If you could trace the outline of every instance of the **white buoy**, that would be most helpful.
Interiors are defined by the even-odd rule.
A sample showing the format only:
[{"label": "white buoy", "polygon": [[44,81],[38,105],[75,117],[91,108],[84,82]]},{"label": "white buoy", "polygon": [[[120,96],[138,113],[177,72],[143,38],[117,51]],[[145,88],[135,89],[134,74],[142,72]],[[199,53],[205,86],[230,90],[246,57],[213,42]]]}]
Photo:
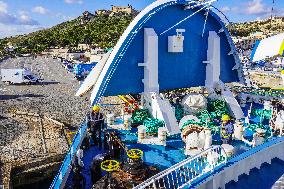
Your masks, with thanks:
[{"label": "white buoy", "polygon": [[185,155],[189,155],[192,156],[197,154],[201,152],[201,151],[202,150],[198,149],[199,143],[199,139],[198,135],[199,136],[197,132],[193,132],[189,134],[186,138]]},{"label": "white buoy", "polygon": [[158,138],[162,145],[166,146],[166,141],[167,133],[167,129],[165,127],[161,127],[159,128],[158,129]]},{"label": "white buoy", "polygon": [[206,171],[212,170],[217,163],[218,163],[219,155],[218,153],[214,151],[209,151],[211,152],[208,152],[207,156],[207,160],[208,164],[206,165],[205,170]]},{"label": "white buoy", "polygon": [[205,149],[209,148],[212,144],[212,137],[211,130],[210,129],[206,129],[204,130],[205,134],[204,149]]},{"label": "white buoy", "polygon": [[253,134],[253,142],[252,140],[253,147],[257,146],[264,143],[265,141],[265,130],[260,128],[257,128],[256,131],[257,132]]},{"label": "white buoy", "polygon": [[146,136],[146,127],[144,125],[140,125],[139,127],[138,125],[138,142],[142,142],[143,138],[144,140]]},{"label": "white buoy", "polygon": [[272,108],[271,102],[269,101],[265,101],[264,104],[264,109],[267,110],[271,110]]},{"label": "white buoy", "polygon": [[125,128],[126,129],[128,129],[130,126],[130,122],[132,115],[128,114],[127,114],[123,116],[123,120]]},{"label": "white buoy", "polygon": [[198,137],[199,139],[198,148],[203,149],[205,145],[206,135],[205,136],[205,131],[203,130],[199,133]]}]

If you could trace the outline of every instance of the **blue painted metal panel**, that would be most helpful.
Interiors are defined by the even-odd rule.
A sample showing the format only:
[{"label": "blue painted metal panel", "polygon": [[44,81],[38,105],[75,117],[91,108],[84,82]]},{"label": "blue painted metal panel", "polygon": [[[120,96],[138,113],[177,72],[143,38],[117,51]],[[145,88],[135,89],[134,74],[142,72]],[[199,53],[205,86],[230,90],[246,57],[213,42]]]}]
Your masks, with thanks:
[{"label": "blue painted metal panel", "polygon": [[[235,54],[235,49],[230,42],[230,37],[228,32],[220,18],[215,13],[210,12],[206,25],[204,37],[202,37],[203,24],[205,20],[205,10],[198,13],[175,28],[162,35],[159,35],[164,31],[174,25],[181,20],[198,10],[199,9],[184,10],[185,1],[179,1],[177,2],[173,1],[159,6],[152,10],[139,21],[129,34],[117,53],[101,85],[100,91],[93,103],[97,103],[99,96],[107,96],[112,95],[143,92],[143,67],[138,67],[138,63],[144,62],[144,28],[154,28],[159,37],[159,80],[160,90],[165,90],[179,88],[198,86],[204,85],[205,81],[205,71],[206,65],[201,62],[207,59],[208,35],[208,31],[216,31],[221,39],[221,81],[228,82],[239,81],[237,70],[232,70],[236,63],[235,55],[227,55],[232,50]],[[175,35],[177,27],[185,29],[184,53],[167,53],[167,40],[169,35]],[[226,31],[219,33],[221,28]]]}]

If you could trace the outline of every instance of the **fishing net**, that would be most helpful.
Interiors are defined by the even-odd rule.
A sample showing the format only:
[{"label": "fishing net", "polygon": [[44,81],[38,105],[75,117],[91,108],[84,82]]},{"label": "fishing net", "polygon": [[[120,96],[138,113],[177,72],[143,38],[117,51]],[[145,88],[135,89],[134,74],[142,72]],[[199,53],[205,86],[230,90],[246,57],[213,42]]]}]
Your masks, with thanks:
[{"label": "fishing net", "polygon": [[146,133],[154,133],[154,134],[158,133],[158,128],[163,127],[164,127],[165,123],[164,125],[164,121],[158,119],[152,118],[146,118],[144,121],[143,125],[146,127]]}]

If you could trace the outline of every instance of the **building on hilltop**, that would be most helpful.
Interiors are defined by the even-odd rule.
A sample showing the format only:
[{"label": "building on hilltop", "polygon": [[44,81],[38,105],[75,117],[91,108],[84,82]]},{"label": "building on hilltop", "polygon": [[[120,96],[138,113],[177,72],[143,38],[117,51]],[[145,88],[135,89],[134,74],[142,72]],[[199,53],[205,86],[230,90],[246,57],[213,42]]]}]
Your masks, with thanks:
[{"label": "building on hilltop", "polygon": [[267,36],[262,32],[253,32],[255,33],[251,33],[249,36],[249,38],[254,39],[260,40],[266,38]]},{"label": "building on hilltop", "polygon": [[90,49],[90,45],[88,44],[78,44],[78,45],[77,49],[83,51]]},{"label": "building on hilltop", "polygon": [[100,47],[95,47],[93,48],[92,48],[89,50],[85,52],[85,56],[88,60],[89,58],[89,62],[97,62],[101,60],[106,52],[106,50]]},{"label": "building on hilltop", "polygon": [[95,15],[90,13],[91,12],[86,11],[84,12],[83,13],[81,19],[81,24],[83,24],[90,21],[91,20],[95,17]]},{"label": "building on hilltop", "polygon": [[255,33],[251,33],[248,37],[234,38],[233,41],[235,42],[236,46],[236,47],[246,50],[251,50],[255,44],[257,42],[255,41],[261,40],[267,37],[267,35],[266,35],[262,32],[253,32]]},{"label": "building on hilltop", "polygon": [[114,13],[122,13],[131,14],[135,11],[134,10],[132,6],[128,4],[128,6],[113,6],[112,4],[112,9],[110,10]]},{"label": "building on hilltop", "polygon": [[99,10],[96,10],[95,13],[97,15],[108,15],[112,12],[111,11],[103,9]]},{"label": "building on hilltop", "polygon": [[125,14],[128,15],[137,15],[138,11],[137,11],[132,7],[133,6],[129,4],[126,6],[114,6],[113,4],[111,10],[103,10],[105,9],[98,10],[94,13],[97,15],[106,15],[110,16],[121,15]]},{"label": "building on hilltop", "polygon": [[65,58],[66,60],[68,52],[69,49],[67,48],[63,48],[63,47],[61,48],[50,48],[46,50],[41,54],[46,55],[50,55],[57,58],[58,57]]}]

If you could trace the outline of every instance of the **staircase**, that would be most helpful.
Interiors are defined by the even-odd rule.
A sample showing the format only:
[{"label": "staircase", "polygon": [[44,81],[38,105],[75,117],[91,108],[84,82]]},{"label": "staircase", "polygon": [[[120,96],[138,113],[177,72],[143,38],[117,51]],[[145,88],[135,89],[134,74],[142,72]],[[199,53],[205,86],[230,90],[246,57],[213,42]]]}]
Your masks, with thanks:
[{"label": "staircase", "polygon": [[162,188],[176,189],[185,188],[189,188],[192,183],[203,176],[210,172],[215,168],[226,163],[227,159],[226,155],[224,156],[224,152],[222,146],[212,146],[207,149],[196,155],[184,160],[161,172],[155,175],[138,185],[132,189],[138,189],[151,188],[155,189]]},{"label": "staircase", "polygon": [[174,135],[180,133],[180,132],[173,108],[168,100],[164,99],[161,98],[158,93],[152,92],[150,93],[144,93],[144,98],[146,101],[145,105],[147,108],[151,113],[153,117],[164,121],[169,134],[172,135]]},{"label": "staircase", "polygon": [[180,133],[180,129],[179,129],[177,121],[175,115],[175,113],[169,101],[168,100],[164,100],[157,96],[157,102],[160,107],[161,112],[163,117],[164,122],[165,120],[165,125],[168,130],[169,134],[174,135]]},{"label": "staircase", "polygon": [[223,92],[223,96],[225,100],[228,105],[231,112],[237,120],[238,119],[244,118],[244,115],[242,110],[239,104],[235,98],[234,97],[231,91],[228,90]]}]

